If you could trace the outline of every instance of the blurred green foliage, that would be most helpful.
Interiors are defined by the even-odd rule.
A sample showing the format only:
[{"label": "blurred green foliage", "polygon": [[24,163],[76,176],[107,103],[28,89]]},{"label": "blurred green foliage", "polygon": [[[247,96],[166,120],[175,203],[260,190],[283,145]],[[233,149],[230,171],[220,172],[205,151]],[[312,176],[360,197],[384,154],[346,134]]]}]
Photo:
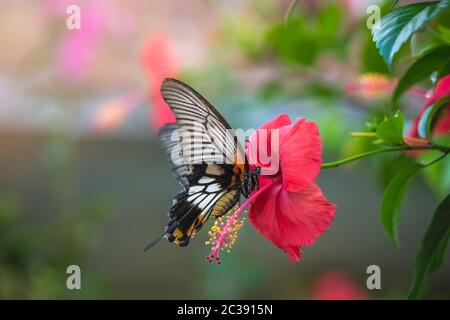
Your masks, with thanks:
[{"label": "blurred green foliage", "polygon": [[[114,212],[114,204],[109,197],[102,197],[99,193],[86,202],[78,202],[76,179],[76,145],[73,140],[59,133],[51,137],[43,155],[45,159],[42,163],[46,165],[52,186],[53,208],[55,213],[49,218],[41,218],[47,214],[37,211],[18,192],[0,190],[0,299],[43,299],[97,297],[108,287],[108,281],[99,274],[91,273],[83,273],[90,252],[101,238],[102,223]],[[71,264],[79,265],[82,270],[83,290],[68,290],[66,286],[66,268]]]},{"label": "blurred green foliage", "polygon": [[292,15],[286,23],[282,22],[276,23],[268,29],[267,38],[268,44],[272,47],[276,57],[281,59],[284,62],[305,65],[312,65],[316,60],[319,54],[326,50],[334,51],[339,53],[345,50],[345,46],[339,45],[343,42],[342,35],[342,7],[335,3],[329,3],[321,8],[316,15],[310,16],[302,11],[299,11]]}]

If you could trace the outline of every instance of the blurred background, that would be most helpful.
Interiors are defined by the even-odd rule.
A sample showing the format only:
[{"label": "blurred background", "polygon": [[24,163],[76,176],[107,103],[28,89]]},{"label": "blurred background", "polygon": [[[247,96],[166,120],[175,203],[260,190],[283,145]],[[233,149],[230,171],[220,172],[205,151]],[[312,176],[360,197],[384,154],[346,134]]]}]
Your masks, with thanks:
[{"label": "blurred background", "polygon": [[[384,233],[379,222],[379,206],[383,188],[400,162],[387,155],[321,173],[319,183],[326,197],[338,206],[332,227],[312,246],[304,248],[300,263],[290,263],[285,254],[267,241],[247,223],[240,232],[238,243],[231,253],[222,255],[222,265],[208,264],[205,259],[210,250],[204,243],[208,237],[206,227],[186,249],[163,242],[149,252],[141,252],[147,243],[160,235],[167,221],[166,212],[179,188],[157,143],[155,133],[167,115],[158,88],[164,76],[177,77],[198,90],[237,128],[255,128],[280,113],[288,113],[292,118],[305,117],[318,123],[324,143],[324,160],[330,161],[365,150],[371,146],[365,139],[349,137],[349,132],[364,130],[364,125],[385,111],[392,88],[387,68],[373,45],[366,23],[368,5],[375,4],[385,10],[391,1],[362,0],[321,1],[301,0],[286,18],[291,0],[187,0],[183,1],[105,0],[88,1],[64,0],[23,1],[2,0],[0,14],[0,230],[0,299],[88,298],[271,299],[353,299],[404,298],[412,277],[412,267],[418,246],[438,202],[448,185],[436,181],[431,171],[415,179],[406,199],[400,229],[401,248],[397,249]],[[427,298],[450,298],[450,266],[448,262],[431,280]],[[82,290],[66,289],[66,267],[72,264],[80,265],[82,273]],[[367,266],[380,265],[382,289],[370,291],[366,288]],[[81,10],[81,30],[71,30],[66,27],[67,7],[75,3]],[[404,112],[411,117],[424,101],[421,97],[409,96],[402,101]],[[421,51],[428,45],[417,35],[412,50]]]}]

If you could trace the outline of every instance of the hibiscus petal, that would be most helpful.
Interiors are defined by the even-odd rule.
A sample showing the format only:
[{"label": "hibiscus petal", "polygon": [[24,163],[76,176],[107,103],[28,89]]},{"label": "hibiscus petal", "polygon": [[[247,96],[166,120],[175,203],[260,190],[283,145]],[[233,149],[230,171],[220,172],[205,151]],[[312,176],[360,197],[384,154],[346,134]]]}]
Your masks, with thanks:
[{"label": "hibiscus petal", "polygon": [[431,103],[433,103],[438,100],[450,95],[450,75],[446,75],[448,76],[443,77],[437,82],[435,90],[432,98],[433,102]]},{"label": "hibiscus petal", "polygon": [[300,192],[289,192],[284,189],[280,183],[267,190],[256,199],[250,210],[249,217],[250,221],[260,233],[289,255],[289,259],[299,261],[300,257],[300,247],[313,244],[316,238],[322,234],[330,225],[330,223],[333,219],[336,206],[328,202],[317,185],[313,184],[307,190]]},{"label": "hibiscus petal", "polygon": [[284,237],[289,238],[291,243],[295,241],[294,245],[299,246],[310,245],[314,243],[315,239],[328,229],[333,218],[336,205],[329,203],[323,195],[320,189],[316,184],[312,184],[307,190],[300,192],[289,192],[282,190],[278,194],[276,207],[279,211],[277,214],[277,223],[280,231]]},{"label": "hibiscus petal", "polygon": [[[450,104],[448,104],[435,125],[434,132],[441,135],[446,134],[450,132]],[[436,86],[435,93],[434,97],[436,101],[445,97],[450,96],[450,75],[444,77],[439,80]]]},{"label": "hibiscus petal", "polygon": [[289,127],[284,127],[280,129],[280,165],[282,169],[283,182],[283,186],[287,191],[296,192],[307,189],[316,179],[320,172],[322,161],[322,143],[317,125],[313,122],[306,121],[305,119],[298,119],[294,125]]},{"label": "hibiscus petal", "polygon": [[[256,132],[250,136],[246,151],[249,162],[251,166],[259,166],[264,170],[272,166],[272,161],[268,163],[268,160],[273,160],[271,159],[263,159],[263,154],[268,156],[268,154],[274,155],[274,151],[278,153],[274,159],[279,159],[279,145],[277,142],[277,146],[276,150],[272,150],[271,145],[271,130],[277,129],[291,125],[291,120],[287,114],[282,114],[271,120],[266,123],[256,130]],[[266,145],[265,150],[267,152],[262,152],[260,147]],[[273,165],[278,168],[280,163],[277,163]],[[275,171],[270,174],[276,174],[276,169]]]},{"label": "hibiscus petal", "polygon": [[[430,97],[427,98],[416,116],[413,120],[409,131],[406,136],[413,137],[420,137],[418,128],[420,120],[423,115],[428,108],[438,100],[450,95],[450,74],[440,79]],[[448,132],[449,126],[445,123],[449,122],[450,113],[445,113],[438,121],[442,121],[440,125],[436,124],[436,133],[440,134],[444,134]]]},{"label": "hibiscus petal", "polygon": [[291,124],[291,121],[288,115],[286,114],[282,114],[267,122],[259,128],[262,129],[277,129]]},{"label": "hibiscus petal", "polygon": [[[276,215],[276,202],[275,200],[281,188],[281,184],[276,184],[269,188],[258,196],[254,202],[253,202],[249,212],[249,219],[256,229],[269,240],[273,242],[278,246],[279,233],[278,231]],[[266,185],[269,181],[269,179],[259,179]]]}]

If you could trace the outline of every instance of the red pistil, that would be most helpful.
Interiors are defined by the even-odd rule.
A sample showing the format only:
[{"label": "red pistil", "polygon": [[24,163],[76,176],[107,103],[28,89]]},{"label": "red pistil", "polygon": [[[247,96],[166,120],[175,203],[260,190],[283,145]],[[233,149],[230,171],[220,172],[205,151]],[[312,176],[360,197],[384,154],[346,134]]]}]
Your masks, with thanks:
[{"label": "red pistil", "polygon": [[246,201],[234,212],[226,222],[220,234],[217,239],[213,248],[211,252],[207,257],[207,261],[211,263],[214,259],[220,265],[220,251],[229,231],[229,229],[233,224],[236,219],[241,215],[245,208],[253,202],[259,195],[272,186],[277,183],[281,181],[281,176],[279,176],[258,190],[254,191]]}]

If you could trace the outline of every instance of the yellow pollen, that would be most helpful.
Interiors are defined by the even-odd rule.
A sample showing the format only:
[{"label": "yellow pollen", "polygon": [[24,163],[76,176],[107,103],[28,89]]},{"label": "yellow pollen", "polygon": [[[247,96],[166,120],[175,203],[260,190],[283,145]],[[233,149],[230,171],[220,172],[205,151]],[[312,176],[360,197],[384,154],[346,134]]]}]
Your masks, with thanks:
[{"label": "yellow pollen", "polygon": [[[220,245],[221,250],[225,250],[228,254],[236,242],[238,237],[238,232],[242,227],[246,218],[236,218],[228,227],[219,245]],[[213,225],[209,231],[210,239],[204,244],[214,248],[218,242],[220,236],[224,230],[224,228],[227,223],[227,219],[223,216],[216,219]]]}]

